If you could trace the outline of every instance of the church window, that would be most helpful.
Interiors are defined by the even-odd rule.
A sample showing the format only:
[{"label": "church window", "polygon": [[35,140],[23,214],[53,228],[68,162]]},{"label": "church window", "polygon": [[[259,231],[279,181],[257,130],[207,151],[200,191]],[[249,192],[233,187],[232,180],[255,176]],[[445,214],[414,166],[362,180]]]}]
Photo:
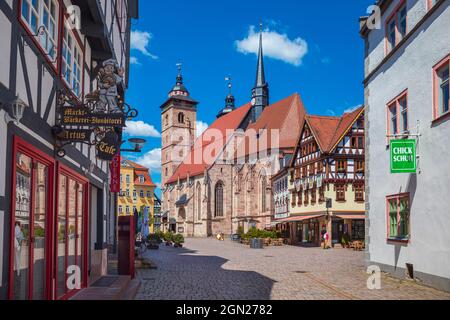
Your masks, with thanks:
[{"label": "church window", "polygon": [[215,217],[223,217],[223,184],[220,180],[216,185],[215,190]]}]

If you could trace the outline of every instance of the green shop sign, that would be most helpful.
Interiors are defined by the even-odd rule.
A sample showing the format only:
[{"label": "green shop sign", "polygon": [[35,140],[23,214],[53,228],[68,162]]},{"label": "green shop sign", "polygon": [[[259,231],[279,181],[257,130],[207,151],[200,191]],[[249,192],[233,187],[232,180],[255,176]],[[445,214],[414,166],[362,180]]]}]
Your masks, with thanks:
[{"label": "green shop sign", "polygon": [[416,155],[416,140],[392,140],[390,143],[391,157],[390,155],[391,169],[391,173],[416,173],[417,168]]}]

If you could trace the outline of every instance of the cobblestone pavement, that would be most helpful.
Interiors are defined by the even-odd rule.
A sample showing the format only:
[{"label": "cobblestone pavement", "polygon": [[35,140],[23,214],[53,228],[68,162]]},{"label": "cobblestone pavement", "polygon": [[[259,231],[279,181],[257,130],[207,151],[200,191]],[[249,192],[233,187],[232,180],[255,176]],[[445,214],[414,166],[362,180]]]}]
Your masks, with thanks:
[{"label": "cobblestone pavement", "polygon": [[364,272],[363,253],[345,249],[323,250],[319,248],[304,248],[287,246],[266,248],[259,251],[230,241],[220,242],[213,239],[187,239],[184,248],[178,249],[161,245],[159,250],[146,251],[146,256],[158,266],[157,270],[137,270],[137,276],[143,282],[136,298],[140,300],[263,300],[273,299],[278,300],[312,300],[383,299],[450,299],[450,294],[417,284],[411,281],[394,279],[383,274],[380,290],[367,290],[368,275]]}]

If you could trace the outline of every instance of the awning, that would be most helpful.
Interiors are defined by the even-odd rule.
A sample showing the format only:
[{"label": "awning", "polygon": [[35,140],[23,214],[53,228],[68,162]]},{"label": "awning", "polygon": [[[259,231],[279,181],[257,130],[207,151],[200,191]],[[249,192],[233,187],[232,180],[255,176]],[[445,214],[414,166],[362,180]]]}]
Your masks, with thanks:
[{"label": "awning", "polygon": [[364,215],[337,215],[338,218],[352,220],[365,220],[366,216]]},{"label": "awning", "polygon": [[314,219],[319,218],[325,216],[324,214],[320,214],[318,215],[299,216],[294,216],[287,218],[281,219],[277,221],[275,221],[272,223],[278,224],[283,223],[294,222],[298,222],[306,220]]}]

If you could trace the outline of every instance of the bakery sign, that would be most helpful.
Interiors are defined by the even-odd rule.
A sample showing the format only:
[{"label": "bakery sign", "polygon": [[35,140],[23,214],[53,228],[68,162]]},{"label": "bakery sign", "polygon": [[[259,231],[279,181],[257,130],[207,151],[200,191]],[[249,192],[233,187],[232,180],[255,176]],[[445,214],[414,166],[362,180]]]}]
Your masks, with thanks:
[{"label": "bakery sign", "polygon": [[97,158],[106,161],[112,161],[117,154],[120,154],[121,138],[123,128],[127,125],[125,121],[137,117],[138,112],[123,101],[119,94],[119,87],[123,87],[123,78],[124,72],[122,68],[119,68],[115,60],[110,59],[104,62],[102,67],[99,71],[97,78],[98,88],[91,93],[86,95],[82,103],[73,98],[72,94],[62,90],[59,93],[57,101],[57,123],[52,130],[55,137],[55,146],[58,156],[63,157],[66,155],[65,147],[74,143],[84,143],[95,147],[97,151]]}]

